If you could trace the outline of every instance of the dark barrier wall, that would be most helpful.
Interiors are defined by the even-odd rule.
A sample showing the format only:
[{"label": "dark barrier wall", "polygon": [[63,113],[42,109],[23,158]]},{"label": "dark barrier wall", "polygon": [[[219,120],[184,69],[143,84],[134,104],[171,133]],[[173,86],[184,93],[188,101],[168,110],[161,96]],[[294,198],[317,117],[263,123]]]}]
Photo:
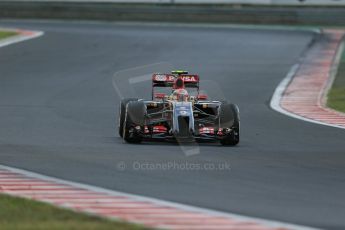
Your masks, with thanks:
[{"label": "dark barrier wall", "polygon": [[345,7],[283,7],[228,5],[181,5],[159,4],[125,4],[103,3],[43,2],[30,2],[0,1],[0,18],[39,18],[62,19],[78,19],[132,21],[161,21],[180,22],[203,22],[242,23],[265,24],[296,24],[313,25],[317,24],[338,26],[345,25]]}]

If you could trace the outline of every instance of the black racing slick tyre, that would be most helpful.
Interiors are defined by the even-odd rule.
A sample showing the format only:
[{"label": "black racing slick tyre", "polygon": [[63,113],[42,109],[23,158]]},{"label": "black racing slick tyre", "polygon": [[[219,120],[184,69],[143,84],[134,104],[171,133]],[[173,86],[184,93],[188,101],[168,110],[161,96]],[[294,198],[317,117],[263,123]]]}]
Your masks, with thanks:
[{"label": "black racing slick tyre", "polygon": [[[219,110],[219,127],[225,130],[225,135],[221,138],[220,143],[223,145],[233,146],[238,144],[240,140],[240,118],[239,109],[237,105],[228,103],[229,102],[223,102],[220,107]],[[227,129],[229,130],[231,131],[227,131]]]},{"label": "black racing slick tyre", "polygon": [[126,142],[131,143],[139,143],[142,141],[143,137],[145,121],[146,109],[146,107],[143,101],[129,101],[126,106],[126,110],[124,122],[124,133],[123,138]]},{"label": "black racing slick tyre", "polygon": [[118,128],[118,132],[120,137],[123,137],[123,131],[124,131],[123,127],[125,119],[126,107],[127,103],[131,101],[136,101],[139,99],[135,98],[125,98],[121,100],[119,108],[119,112],[118,117],[119,115]]}]

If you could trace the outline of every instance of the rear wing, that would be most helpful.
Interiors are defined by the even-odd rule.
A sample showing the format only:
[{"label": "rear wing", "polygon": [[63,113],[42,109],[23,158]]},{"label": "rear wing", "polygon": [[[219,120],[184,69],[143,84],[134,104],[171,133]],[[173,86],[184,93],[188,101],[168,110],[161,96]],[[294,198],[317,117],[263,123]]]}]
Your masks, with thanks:
[{"label": "rear wing", "polygon": [[152,87],[173,87],[174,83],[177,78],[182,78],[183,81],[186,88],[199,88],[199,76],[197,75],[185,74],[181,74],[177,76],[172,74],[153,74],[152,79]]},{"label": "rear wing", "polygon": [[184,74],[158,74],[158,73],[152,75],[152,100],[153,100],[155,96],[154,88],[157,87],[173,87],[176,80],[176,79],[181,78],[184,82],[184,87],[187,88],[196,88],[199,95],[199,77],[198,75]]}]

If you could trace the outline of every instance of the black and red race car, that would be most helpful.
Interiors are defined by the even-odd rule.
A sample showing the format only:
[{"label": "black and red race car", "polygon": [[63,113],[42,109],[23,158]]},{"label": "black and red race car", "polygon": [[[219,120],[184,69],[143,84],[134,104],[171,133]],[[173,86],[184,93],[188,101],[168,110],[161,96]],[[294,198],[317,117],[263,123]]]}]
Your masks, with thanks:
[{"label": "black and red race car", "polygon": [[[119,134],[127,143],[139,143],[144,140],[157,139],[174,139],[180,141],[201,140],[219,140],[222,145],[238,145],[240,138],[240,122],[239,109],[237,105],[224,101],[220,101],[208,100],[207,95],[201,94],[199,90],[199,76],[190,74],[186,71],[172,71],[172,74],[153,74],[152,79],[152,96],[151,100],[140,99],[136,98],[126,98],[121,100],[119,112],[119,123],[118,128]],[[157,89],[162,89],[169,90],[169,92],[162,93]]]}]

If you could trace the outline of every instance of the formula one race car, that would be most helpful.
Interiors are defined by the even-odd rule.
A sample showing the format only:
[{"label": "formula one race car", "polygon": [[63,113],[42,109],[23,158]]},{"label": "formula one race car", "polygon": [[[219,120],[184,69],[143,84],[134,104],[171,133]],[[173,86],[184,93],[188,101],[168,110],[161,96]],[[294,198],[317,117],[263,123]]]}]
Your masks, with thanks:
[{"label": "formula one race car", "polygon": [[[238,106],[225,101],[209,101],[205,95],[199,93],[199,76],[190,74],[186,71],[174,71],[170,74],[153,74],[152,79],[152,99],[148,100],[132,98],[126,98],[121,100],[119,112],[119,134],[127,143],[139,143],[145,139],[174,139],[178,141],[203,140],[219,140],[222,145],[235,145],[239,143],[240,135],[240,119]],[[159,88],[169,89],[169,94],[155,92]]]}]

